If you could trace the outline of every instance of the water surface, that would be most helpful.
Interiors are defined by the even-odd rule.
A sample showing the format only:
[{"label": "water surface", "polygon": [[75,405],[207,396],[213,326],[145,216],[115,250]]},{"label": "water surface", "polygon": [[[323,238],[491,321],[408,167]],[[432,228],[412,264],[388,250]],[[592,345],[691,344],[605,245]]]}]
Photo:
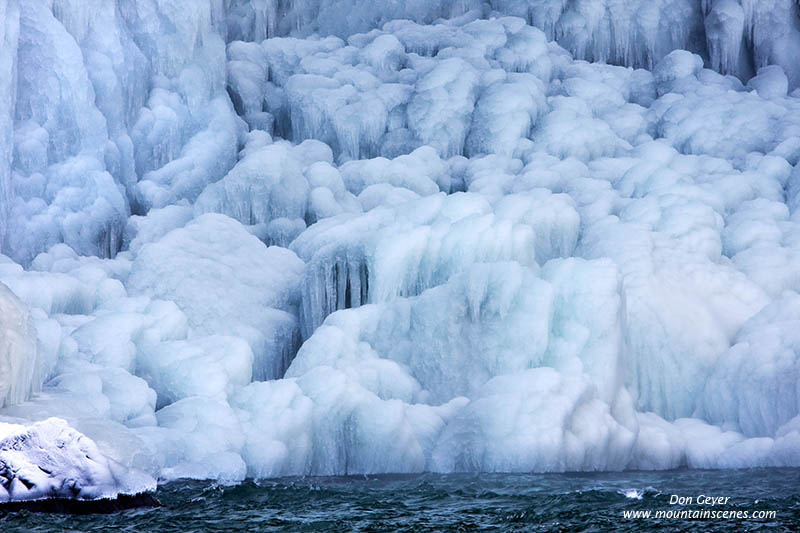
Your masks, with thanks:
[{"label": "water surface", "polygon": [[[157,495],[163,506],[108,515],[75,516],[22,513],[0,513],[0,532],[105,531],[203,532],[208,531],[546,531],[631,531],[652,530],[675,531],[788,531],[800,529],[800,469],[751,469],[730,471],[691,471],[522,475],[500,474],[384,476],[324,478],[288,478],[227,486],[210,482],[176,482],[161,486]],[[625,511],[678,511],[683,509],[694,511],[776,511],[775,519],[625,519]],[[698,495],[729,499],[727,504],[710,506],[696,503]],[[692,505],[669,505],[672,495],[695,498]]]}]

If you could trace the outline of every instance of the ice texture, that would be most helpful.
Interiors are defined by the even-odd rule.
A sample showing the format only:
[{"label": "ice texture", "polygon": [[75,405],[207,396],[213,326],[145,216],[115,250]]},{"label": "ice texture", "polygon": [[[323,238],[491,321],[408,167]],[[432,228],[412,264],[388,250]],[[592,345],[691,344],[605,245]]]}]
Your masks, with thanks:
[{"label": "ice texture", "polygon": [[239,128],[225,89],[225,35],[221,2],[196,1],[186,10],[178,2],[146,0],[122,4],[65,0],[48,3],[11,1],[4,7],[3,56],[3,137],[4,167],[0,174],[7,218],[5,253],[26,265],[40,252],[59,242],[66,242],[81,254],[113,257],[122,247],[122,232],[129,213],[164,206],[182,198],[195,199],[206,183],[220,178],[235,161]]},{"label": "ice texture", "polygon": [[59,496],[91,498],[151,488],[155,480],[464,471],[530,472],[800,466],[800,71],[800,7],[793,0],[415,0],[404,2],[292,0],[54,0],[46,2],[8,0],[0,3],[0,461],[0,500]]},{"label": "ice texture", "polygon": [[272,17],[275,35],[320,33],[345,38],[355,33],[383,27],[391,19],[406,19],[427,25],[446,19],[465,20],[503,15],[518,17],[544,32],[548,40],[555,40],[579,59],[650,68],[671,51],[681,49],[704,54],[710,66],[723,73],[749,78],[765,65],[778,65],[791,72],[792,87],[800,85],[800,72],[794,59],[800,42],[800,6],[793,0],[635,0],[621,2],[614,0],[441,0],[405,2],[398,4],[367,3],[356,0],[339,0],[331,2],[316,0],[297,0],[290,2],[273,1],[266,4],[285,7],[286,17]]}]

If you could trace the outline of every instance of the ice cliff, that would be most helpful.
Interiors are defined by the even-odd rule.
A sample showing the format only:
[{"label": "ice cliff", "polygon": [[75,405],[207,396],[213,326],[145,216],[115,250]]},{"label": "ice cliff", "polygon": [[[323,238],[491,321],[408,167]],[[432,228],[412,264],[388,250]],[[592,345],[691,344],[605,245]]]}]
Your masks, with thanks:
[{"label": "ice cliff", "polygon": [[[7,0],[0,2],[0,237],[0,382],[0,473],[0,499],[75,494],[82,497],[136,490],[156,479],[437,471],[541,471],[800,466],[800,7],[792,0],[491,0],[385,2],[298,0]],[[48,450],[55,438],[75,443],[74,449]]]}]

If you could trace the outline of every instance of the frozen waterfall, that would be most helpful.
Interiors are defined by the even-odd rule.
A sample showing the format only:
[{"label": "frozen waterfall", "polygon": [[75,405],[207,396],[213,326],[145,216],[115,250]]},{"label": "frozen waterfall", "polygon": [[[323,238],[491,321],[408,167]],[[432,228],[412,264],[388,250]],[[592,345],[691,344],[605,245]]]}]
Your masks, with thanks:
[{"label": "frozen waterfall", "polygon": [[156,480],[457,471],[518,472],[800,466],[800,62],[800,6],[793,0],[414,0],[403,2],[352,0],[0,0],[0,467],[0,501],[60,494],[91,498],[152,488]]}]

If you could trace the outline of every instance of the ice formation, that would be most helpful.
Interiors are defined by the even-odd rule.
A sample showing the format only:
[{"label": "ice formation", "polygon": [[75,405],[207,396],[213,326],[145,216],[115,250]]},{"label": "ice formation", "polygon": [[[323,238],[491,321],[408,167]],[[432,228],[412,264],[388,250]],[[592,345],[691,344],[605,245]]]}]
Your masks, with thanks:
[{"label": "ice formation", "polygon": [[36,332],[27,308],[5,285],[0,284],[0,407],[24,401],[33,391],[37,391],[42,385],[42,370],[37,351]]},{"label": "ice formation", "polygon": [[[800,47],[800,7],[793,0],[450,0],[395,2],[295,0],[55,0],[44,2],[0,2],[0,467],[0,500],[57,496],[89,498],[151,487],[154,480],[436,471],[547,471],[800,466]],[[71,444],[55,450],[48,444],[56,438]]]}]

